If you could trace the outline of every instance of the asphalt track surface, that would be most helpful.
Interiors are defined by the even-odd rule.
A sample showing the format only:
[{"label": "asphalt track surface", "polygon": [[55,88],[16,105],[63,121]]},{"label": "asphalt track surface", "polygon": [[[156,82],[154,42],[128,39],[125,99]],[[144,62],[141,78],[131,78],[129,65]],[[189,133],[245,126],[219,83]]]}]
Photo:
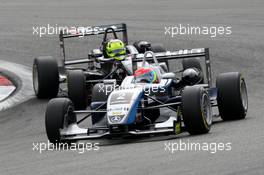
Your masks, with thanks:
[{"label": "asphalt track surface", "polygon": [[[213,71],[214,75],[221,72],[234,71],[242,72],[247,82],[249,97],[249,110],[246,120],[227,122],[219,122],[213,126],[209,135],[191,136],[186,134],[165,140],[165,138],[121,141],[109,141],[97,151],[92,151],[81,154],[75,151],[46,151],[41,154],[33,149],[32,142],[46,142],[44,123],[44,114],[47,100],[40,100],[33,98],[13,108],[0,113],[0,174],[95,174],[212,174],[264,174],[264,130],[263,105],[264,63],[263,59],[264,51],[263,31],[264,25],[264,0],[224,0],[220,1],[204,0],[192,0],[188,1],[174,0],[153,1],[149,0],[143,1],[135,0],[131,1],[117,0],[112,1],[104,0],[89,1],[85,0],[69,0],[61,1],[47,0],[43,1],[37,0],[0,0],[0,59],[31,67],[34,56],[45,55],[59,56],[58,36],[41,37],[32,34],[32,27],[49,24],[72,25],[93,25],[124,22],[128,24],[130,41],[141,39],[164,43],[167,48],[171,49],[205,47],[210,47]],[[172,38],[164,35],[164,26],[183,24],[200,25],[207,24],[212,26],[225,25],[232,25],[232,34],[228,36],[217,37],[212,39],[208,36],[189,35]],[[232,143],[232,151],[220,151],[214,154],[204,151],[179,151],[172,154],[163,150],[165,141],[180,142],[203,142]]]}]

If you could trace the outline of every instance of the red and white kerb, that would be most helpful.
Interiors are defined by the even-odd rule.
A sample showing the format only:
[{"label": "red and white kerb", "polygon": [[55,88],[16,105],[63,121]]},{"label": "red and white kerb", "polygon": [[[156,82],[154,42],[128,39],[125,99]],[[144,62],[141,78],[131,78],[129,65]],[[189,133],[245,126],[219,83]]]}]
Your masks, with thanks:
[{"label": "red and white kerb", "polygon": [[12,93],[16,88],[11,81],[4,76],[1,76],[0,74],[0,101],[4,100],[6,98],[10,95],[12,94]]}]

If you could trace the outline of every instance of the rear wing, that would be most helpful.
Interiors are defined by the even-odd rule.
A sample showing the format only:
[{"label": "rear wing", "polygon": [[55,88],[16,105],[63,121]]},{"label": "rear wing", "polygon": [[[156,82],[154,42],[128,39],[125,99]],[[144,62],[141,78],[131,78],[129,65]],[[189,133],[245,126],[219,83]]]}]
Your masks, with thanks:
[{"label": "rear wing", "polygon": [[[66,28],[62,30],[60,30],[59,38],[60,42],[61,54],[63,57],[63,63],[64,63],[66,59],[65,50],[64,40],[68,38],[81,37],[96,35],[105,34],[106,29],[108,33],[118,33],[122,32],[122,39],[125,44],[128,44],[127,29],[127,27],[125,23],[119,23],[121,24],[116,24],[104,25],[96,26],[82,27],[71,29]],[[113,29],[111,30],[107,30],[107,29]]]},{"label": "rear wing", "polygon": [[[170,51],[159,53],[155,53],[156,59],[157,57],[158,62],[165,62],[168,60],[182,59],[186,59],[196,57],[204,58],[205,64],[205,70],[208,83],[208,84],[211,88],[212,84],[211,69],[210,61],[209,48],[199,48],[195,49],[189,49],[174,51]],[[133,59],[132,67],[133,71],[134,72],[137,68],[137,62],[142,62],[143,60],[144,54],[137,54]],[[152,62],[153,60],[152,56],[151,55],[147,55],[146,61],[148,61]]]}]

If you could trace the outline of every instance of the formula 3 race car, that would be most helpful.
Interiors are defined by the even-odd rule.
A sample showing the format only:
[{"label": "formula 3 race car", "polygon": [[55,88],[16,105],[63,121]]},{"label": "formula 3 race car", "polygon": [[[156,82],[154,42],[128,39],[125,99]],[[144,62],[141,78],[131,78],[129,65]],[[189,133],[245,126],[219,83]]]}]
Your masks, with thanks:
[{"label": "formula 3 race car", "polygon": [[[145,41],[138,41],[131,45],[128,44],[127,29],[126,24],[122,24],[118,24],[98,26],[88,28],[84,31],[78,31],[62,30],[59,35],[60,41],[61,54],[63,58],[61,61],[61,65],[59,67],[57,60],[50,56],[42,56],[34,59],[33,68],[33,85],[35,93],[38,98],[53,98],[57,96],[59,91],[66,92],[65,94],[73,101],[76,109],[83,109],[90,104],[91,98],[91,92],[93,85],[106,79],[116,79],[120,84],[126,75],[132,75],[131,65],[129,59],[117,60],[110,58],[105,52],[106,45],[109,38],[108,34],[112,34],[114,39],[118,39],[118,33],[121,33],[122,41],[125,45],[126,49],[126,55],[132,55],[144,52],[147,50],[151,50],[154,52],[164,52],[165,50],[160,44],[151,44]],[[72,38],[82,38],[86,36],[96,36],[99,35],[104,35],[101,46],[96,49],[91,50],[87,58],[81,58],[75,59],[66,57],[65,44],[64,45],[65,39]],[[60,83],[67,83],[66,88],[61,88]]]},{"label": "formula 3 race car", "polygon": [[[245,81],[241,74],[237,72],[224,73],[217,76],[216,87],[212,86],[211,70],[209,54],[209,48],[187,50],[161,53],[146,52],[145,54],[138,54],[137,59],[133,59],[133,63],[140,62],[142,67],[147,63],[151,66],[160,71],[162,75],[160,81],[155,83],[138,82],[135,76],[127,76],[119,87],[115,87],[115,80],[96,84],[93,88],[91,105],[90,110],[75,110],[72,102],[67,98],[56,98],[51,100],[48,104],[45,116],[45,123],[47,136],[51,143],[85,139],[108,138],[120,138],[132,136],[147,135],[164,135],[179,134],[186,131],[192,134],[200,134],[209,133],[214,116],[212,108],[217,106],[222,120],[229,120],[244,119],[248,109],[248,102],[247,91]],[[175,72],[167,72],[158,62],[174,59],[183,59],[183,70]],[[92,126],[82,127],[80,125],[83,121],[90,117],[92,118]],[[201,69],[200,58],[205,58],[205,72]],[[132,64],[134,72],[138,69],[138,64]],[[180,76],[176,76],[179,72]]]}]

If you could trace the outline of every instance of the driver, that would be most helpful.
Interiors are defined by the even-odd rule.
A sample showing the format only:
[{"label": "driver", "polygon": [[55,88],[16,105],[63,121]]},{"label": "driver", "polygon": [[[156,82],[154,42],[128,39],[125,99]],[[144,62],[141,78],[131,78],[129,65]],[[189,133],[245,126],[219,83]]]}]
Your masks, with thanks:
[{"label": "driver", "polygon": [[106,54],[109,58],[113,58],[120,61],[124,59],[125,58],[124,56],[126,53],[126,49],[125,45],[121,40],[117,39],[113,39],[109,40],[106,44],[105,49]]},{"label": "driver", "polygon": [[145,83],[159,83],[160,81],[160,74],[156,69],[151,67],[147,68],[142,67],[140,68],[139,69],[135,71],[134,75],[136,82]]}]

